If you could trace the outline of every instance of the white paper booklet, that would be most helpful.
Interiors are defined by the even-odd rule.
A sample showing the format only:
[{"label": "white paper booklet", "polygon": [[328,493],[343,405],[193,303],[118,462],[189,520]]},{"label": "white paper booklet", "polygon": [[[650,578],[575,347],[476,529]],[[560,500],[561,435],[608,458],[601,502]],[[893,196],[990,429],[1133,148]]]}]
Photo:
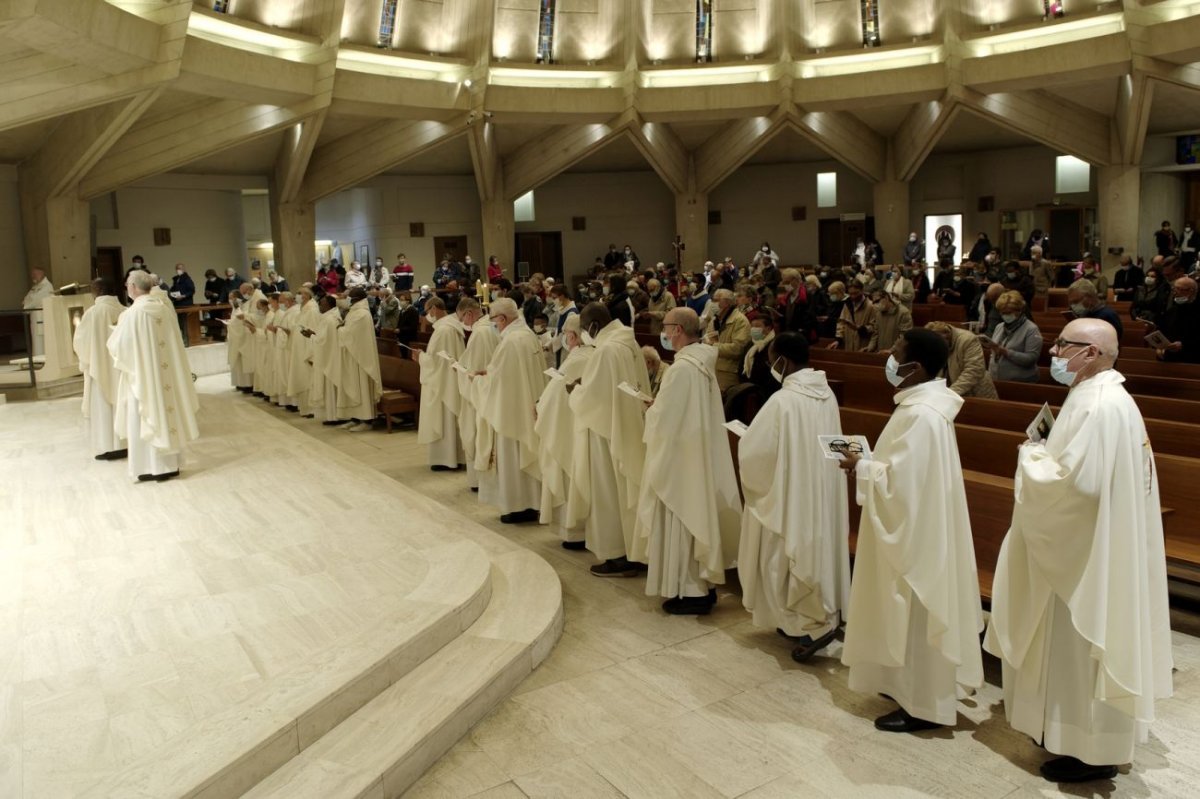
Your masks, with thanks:
[{"label": "white paper booklet", "polygon": [[457,362],[453,362],[450,367],[455,371],[464,374],[468,374],[468,370],[464,366]]},{"label": "white paper booklet", "polygon": [[543,371],[545,375],[552,379],[564,376],[562,372],[555,368],[551,367]]},{"label": "white paper booklet", "polygon": [[740,438],[748,431],[748,426],[739,420],[733,420],[723,424],[727,430],[735,434]]},{"label": "white paper booklet", "polygon": [[1162,349],[1168,346],[1173,342],[1160,331],[1155,330],[1144,338],[1144,341],[1151,347],[1155,349]]},{"label": "white paper booklet", "polygon": [[653,402],[653,397],[641,391],[636,387],[627,382],[622,382],[618,385],[618,389],[625,393],[646,403]]},{"label": "white paper booklet", "polygon": [[871,460],[872,455],[868,440],[863,435],[819,435],[818,440],[825,457],[834,460],[845,460],[847,452],[858,455],[863,460]]},{"label": "white paper booklet", "polygon": [[1055,422],[1055,418],[1048,404],[1049,403],[1045,403],[1026,430],[1029,440],[1034,443],[1043,443],[1048,437]]}]

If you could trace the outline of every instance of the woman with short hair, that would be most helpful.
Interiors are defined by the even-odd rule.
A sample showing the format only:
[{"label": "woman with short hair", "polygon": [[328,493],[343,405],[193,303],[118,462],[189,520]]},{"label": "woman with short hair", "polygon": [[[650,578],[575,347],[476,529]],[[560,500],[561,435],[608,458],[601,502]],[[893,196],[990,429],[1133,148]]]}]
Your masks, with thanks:
[{"label": "woman with short hair", "polygon": [[1039,380],[1038,363],[1043,347],[1043,338],[1036,324],[1025,314],[1026,302],[1020,291],[1010,290],[1000,295],[994,306],[1001,316],[1002,322],[997,325],[990,339],[980,338],[990,355],[989,372],[993,380],[1002,380],[1035,383]]}]

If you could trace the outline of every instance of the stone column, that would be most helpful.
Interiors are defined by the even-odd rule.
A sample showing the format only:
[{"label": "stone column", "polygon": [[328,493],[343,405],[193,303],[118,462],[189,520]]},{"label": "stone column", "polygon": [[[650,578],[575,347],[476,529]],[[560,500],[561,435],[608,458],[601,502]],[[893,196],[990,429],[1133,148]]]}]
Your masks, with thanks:
[{"label": "stone column", "polygon": [[1109,254],[1109,248],[1123,247],[1124,253],[1136,258],[1138,247],[1138,229],[1140,214],[1141,169],[1137,166],[1125,165],[1114,165],[1096,167],[1099,203],[1098,212],[1098,226],[1101,233],[1100,251],[1101,263],[1106,272],[1115,269],[1122,254]]},{"label": "stone column", "polygon": [[[682,240],[685,246],[682,256],[683,264],[676,267],[692,272],[700,271],[705,260],[717,260],[709,256],[708,223],[708,195],[696,192],[690,192],[675,195],[675,207],[676,233]],[[669,252],[667,242],[653,249]]]},{"label": "stone column", "polygon": [[476,259],[485,269],[488,257],[495,255],[506,270],[511,279],[515,280],[516,270],[515,259],[515,226],[513,201],[505,199],[503,190],[498,190],[493,197],[481,203],[484,252]]},{"label": "stone column", "polygon": [[[875,183],[873,187],[873,213],[875,225],[875,237],[883,248],[885,262],[891,264],[901,263],[903,259],[903,248],[907,242],[911,227],[909,215],[909,185],[907,181],[889,180]],[[929,253],[928,249],[932,243],[927,242],[927,259]]]},{"label": "stone column", "polygon": [[288,280],[291,287],[297,290],[304,282],[315,280],[316,244],[315,204],[310,202],[279,203],[273,186],[270,197],[270,216],[274,253],[275,269]]},{"label": "stone column", "polygon": [[30,196],[29,188],[22,182],[20,186],[23,229],[27,266],[44,268],[55,288],[74,282],[86,286],[92,277],[92,247],[89,203],[74,196],[55,197],[39,201]]}]

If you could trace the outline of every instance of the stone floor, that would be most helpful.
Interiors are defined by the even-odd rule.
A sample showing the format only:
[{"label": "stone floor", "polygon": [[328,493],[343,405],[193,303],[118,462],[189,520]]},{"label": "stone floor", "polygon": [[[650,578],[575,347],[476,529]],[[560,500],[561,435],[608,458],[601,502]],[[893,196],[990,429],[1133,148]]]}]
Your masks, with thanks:
[{"label": "stone floor", "polygon": [[1115,780],[1061,791],[1037,775],[1045,753],[1006,724],[1001,706],[998,662],[985,655],[989,681],[977,696],[960,703],[959,727],[913,736],[886,735],[873,730],[872,719],[894,707],[886,699],[849,692],[837,645],[803,667],[790,660],[788,645],[773,632],[754,629],[734,586],[723,589],[713,615],[701,619],[663,615],[657,600],[643,596],[644,580],[602,580],[589,575],[590,554],[563,551],[546,526],[505,527],[467,491],[463,474],[430,473],[414,431],[348,433],[268,409],[261,400],[245,399],[319,440],[547,558],[562,579],[566,614],[565,634],[549,659],[409,791],[406,799],[473,797],[689,797],[870,797],[1195,796],[1200,776],[1200,639],[1178,631],[1185,626],[1195,633],[1195,617],[1176,613],[1174,698],[1161,702],[1148,745],[1138,748],[1134,765]]}]

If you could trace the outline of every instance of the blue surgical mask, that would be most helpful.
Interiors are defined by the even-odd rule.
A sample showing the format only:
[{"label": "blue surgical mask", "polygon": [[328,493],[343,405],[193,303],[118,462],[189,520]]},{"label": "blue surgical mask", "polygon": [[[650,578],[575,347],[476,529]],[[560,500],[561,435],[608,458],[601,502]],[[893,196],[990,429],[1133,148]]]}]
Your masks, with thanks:
[{"label": "blue surgical mask", "polygon": [[908,362],[901,364],[897,361],[894,355],[889,355],[888,361],[885,365],[885,374],[886,378],[891,385],[898,388],[909,375],[901,376],[898,370],[903,366],[907,366],[915,362]]},{"label": "blue surgical mask", "polygon": [[1075,303],[1070,305],[1070,309],[1075,316],[1080,317],[1084,316],[1087,312],[1087,308],[1083,304],[1079,303]]},{"label": "blue surgical mask", "polygon": [[753,341],[760,341],[764,338],[765,334],[764,330],[760,328],[754,328],[752,327],[750,331],[750,335]]},{"label": "blue surgical mask", "polygon": [[664,333],[660,333],[660,343],[663,348],[668,351],[674,351],[674,347],[672,342],[670,338]]},{"label": "blue surgical mask", "polygon": [[1069,358],[1065,358],[1056,356],[1052,356],[1051,360],[1050,371],[1051,376],[1055,381],[1067,386],[1072,386],[1076,378],[1076,373],[1069,370],[1068,365],[1076,356]]},{"label": "blue surgical mask", "polygon": [[1019,319],[1019,316],[1015,314],[1002,314],[1001,318],[1006,325],[1009,325],[1015,322]]}]

